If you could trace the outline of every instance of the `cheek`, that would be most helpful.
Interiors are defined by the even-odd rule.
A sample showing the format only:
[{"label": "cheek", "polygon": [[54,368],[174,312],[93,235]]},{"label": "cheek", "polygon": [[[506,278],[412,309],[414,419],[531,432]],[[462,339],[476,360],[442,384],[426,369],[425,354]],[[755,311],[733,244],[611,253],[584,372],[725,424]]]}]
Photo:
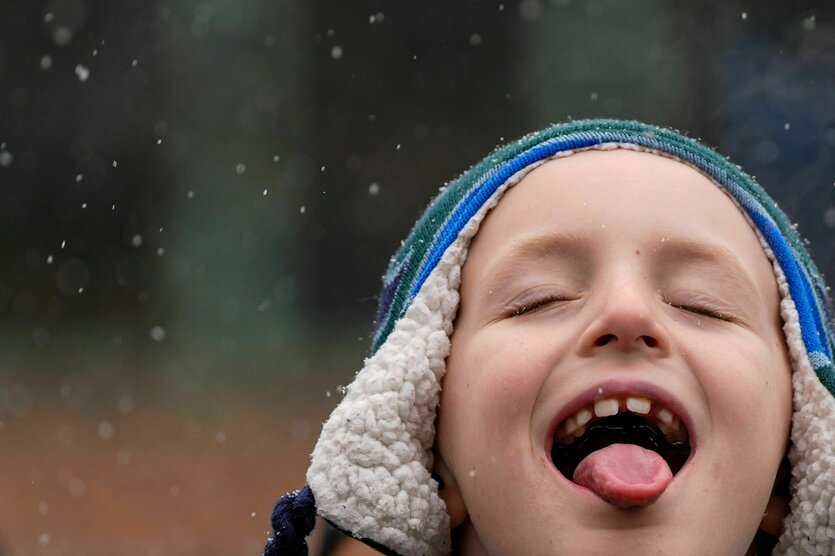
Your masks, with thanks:
[{"label": "cheek", "polygon": [[729,430],[737,430],[740,435],[745,434],[760,438],[770,438],[777,442],[783,441],[788,431],[791,412],[791,370],[781,343],[759,341],[755,342],[736,342],[731,345],[719,346],[695,365],[701,373],[699,379],[707,394],[713,421]]},{"label": "cheek", "polygon": [[447,374],[444,380],[441,408],[441,427],[450,424],[459,435],[469,437],[468,443],[495,447],[497,442],[505,443],[523,439],[529,436],[520,434],[529,427],[532,409],[539,393],[543,378],[549,368],[545,359],[536,355],[536,345],[525,339],[487,334],[467,340],[465,349],[453,349],[447,363]]}]

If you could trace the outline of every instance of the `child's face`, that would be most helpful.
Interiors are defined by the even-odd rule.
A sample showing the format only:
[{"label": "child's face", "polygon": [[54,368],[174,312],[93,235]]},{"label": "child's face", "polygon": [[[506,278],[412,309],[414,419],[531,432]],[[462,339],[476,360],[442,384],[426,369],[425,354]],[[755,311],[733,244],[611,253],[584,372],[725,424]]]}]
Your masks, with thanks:
[{"label": "child's face", "polygon": [[[448,488],[458,489],[469,517],[454,533],[462,554],[744,554],[755,534],[770,497],[775,476],[786,449],[791,415],[790,369],[779,314],[779,295],[773,271],[754,232],[730,199],[704,176],[683,164],[653,154],[621,150],[584,152],[544,164],[511,189],[481,225],[462,272],[461,299],[443,386],[436,453],[439,466],[448,470]],[[689,435],[690,457],[656,501],[624,510],[566,478],[551,461],[555,435],[565,443],[565,419],[605,398],[614,398],[623,413],[629,394],[651,399],[652,408],[645,419],[660,428],[664,407],[681,418]],[[449,504],[454,527],[465,515]]]}]

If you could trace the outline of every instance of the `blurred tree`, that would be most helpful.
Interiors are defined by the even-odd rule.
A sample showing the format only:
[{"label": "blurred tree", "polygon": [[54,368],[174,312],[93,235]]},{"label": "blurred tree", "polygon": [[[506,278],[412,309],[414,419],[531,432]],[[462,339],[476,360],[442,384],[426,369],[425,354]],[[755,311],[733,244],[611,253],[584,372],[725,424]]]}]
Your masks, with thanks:
[{"label": "blurred tree", "polygon": [[388,258],[435,190],[497,144],[530,128],[531,120],[525,105],[513,99],[514,61],[520,54],[515,13],[496,2],[398,2],[366,1],[354,4],[329,0],[311,3],[306,34],[311,48],[304,75],[311,107],[311,132],[306,138],[318,175],[306,191],[304,203],[307,207],[303,242],[309,254],[305,290],[314,317],[321,322],[360,322],[368,331],[376,308],[376,294]]}]

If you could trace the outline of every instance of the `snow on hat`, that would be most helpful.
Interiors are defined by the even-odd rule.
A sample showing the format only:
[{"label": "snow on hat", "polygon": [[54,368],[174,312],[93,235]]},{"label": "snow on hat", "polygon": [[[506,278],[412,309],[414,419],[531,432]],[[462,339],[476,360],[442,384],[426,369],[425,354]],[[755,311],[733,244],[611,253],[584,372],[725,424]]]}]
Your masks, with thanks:
[{"label": "snow on hat", "polygon": [[582,120],[553,126],[501,147],[444,188],[429,205],[389,264],[381,294],[371,354],[326,423],[312,454],[307,487],[281,498],[273,514],[274,535],[267,543],[265,555],[308,554],[304,538],[312,530],[316,512],[334,525],[385,553],[405,556],[446,554],[452,549],[449,517],[432,476],[434,425],[459,296],[460,277],[469,244],[488,211],[497,204],[503,193],[543,162],[589,149],[631,148],[673,158],[700,171],[730,195],[754,228],[773,266],[782,300],[780,308],[793,369],[793,412],[789,460],[792,467],[790,512],[774,554],[835,554],[835,381],[833,320],[825,283],[794,227],[776,204],[749,175],[711,149],[676,132],[637,122],[612,120]]}]

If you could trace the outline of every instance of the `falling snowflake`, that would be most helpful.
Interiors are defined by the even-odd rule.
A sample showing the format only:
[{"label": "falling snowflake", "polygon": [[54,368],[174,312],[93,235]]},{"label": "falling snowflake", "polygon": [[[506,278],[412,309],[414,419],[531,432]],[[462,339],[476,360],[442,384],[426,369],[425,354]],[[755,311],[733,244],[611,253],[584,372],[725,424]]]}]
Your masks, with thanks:
[{"label": "falling snowflake", "polygon": [[117,407],[120,412],[125,413],[130,413],[134,408],[134,404],[132,398],[128,395],[122,395],[119,399],[117,403]]},{"label": "falling snowflake", "polygon": [[150,336],[153,340],[157,342],[161,342],[165,339],[166,333],[164,329],[160,326],[153,326],[150,331]]},{"label": "falling snowflake", "polygon": [[835,206],[830,206],[825,212],[824,217],[824,221],[827,226],[831,228],[835,228]]},{"label": "falling snowflake", "polygon": [[109,421],[104,421],[99,424],[98,429],[98,436],[103,440],[109,440],[113,437],[114,433],[114,427]]},{"label": "falling snowflake", "polygon": [[89,79],[90,72],[88,68],[78,63],[75,68],[75,73],[78,78],[80,82],[85,82]]},{"label": "falling snowflake", "polygon": [[52,34],[52,38],[54,43],[59,46],[66,46],[72,39],[73,34],[72,30],[68,27],[64,26],[60,26],[55,29]]}]

